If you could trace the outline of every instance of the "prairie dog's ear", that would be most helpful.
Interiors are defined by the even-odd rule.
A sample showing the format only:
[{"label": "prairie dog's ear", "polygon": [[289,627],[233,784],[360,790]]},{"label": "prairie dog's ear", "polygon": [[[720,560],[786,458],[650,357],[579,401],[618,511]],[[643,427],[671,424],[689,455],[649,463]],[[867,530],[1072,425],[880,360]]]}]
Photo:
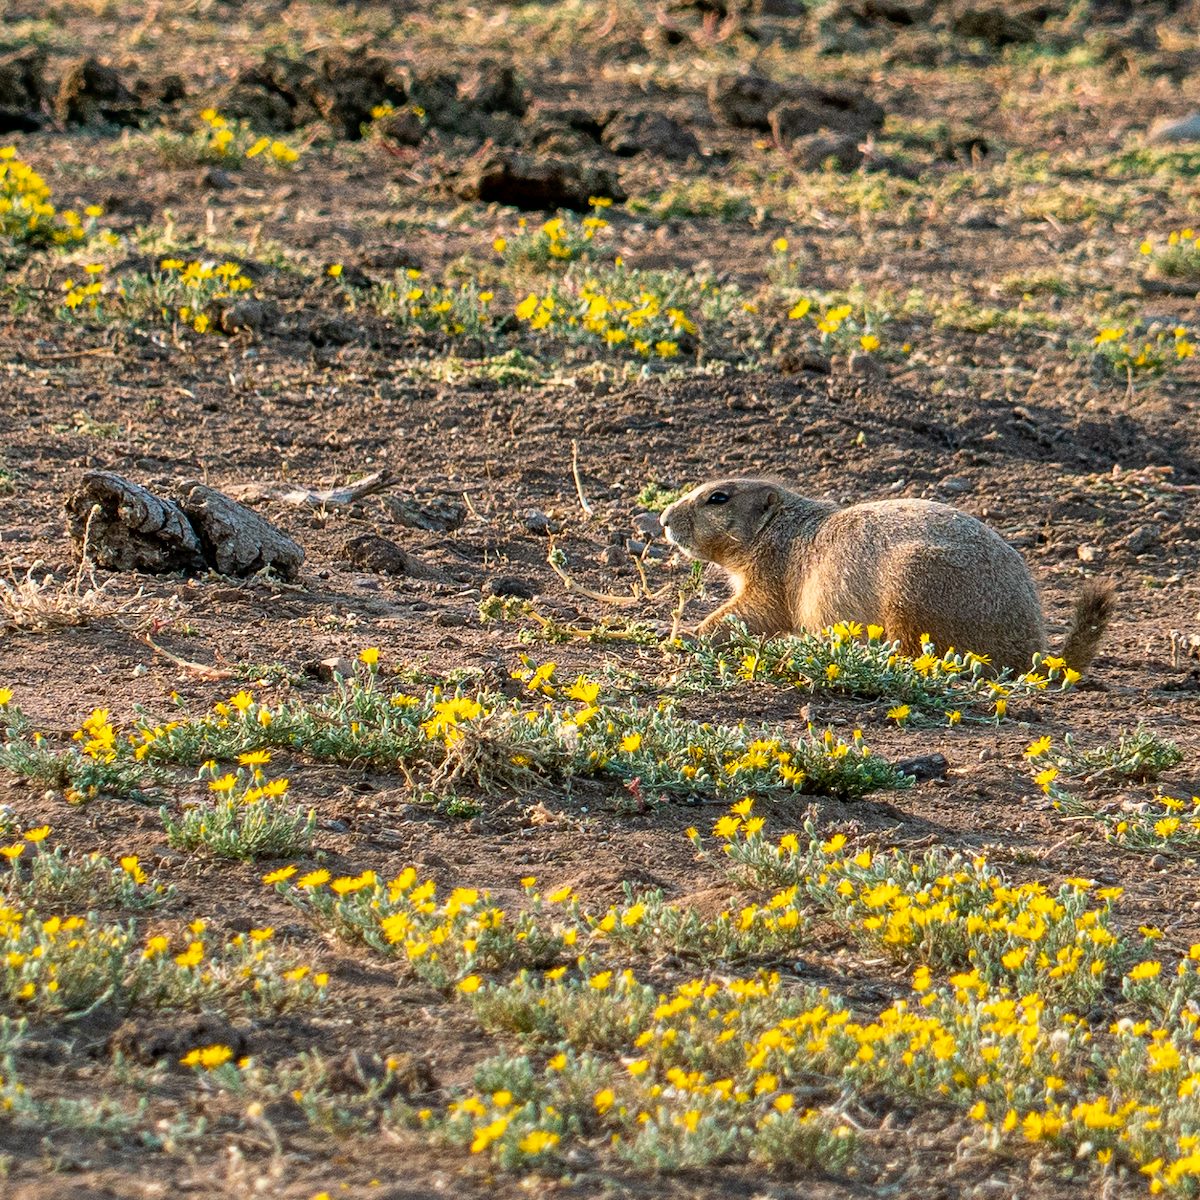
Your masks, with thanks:
[{"label": "prairie dog's ear", "polygon": [[779,490],[773,486],[768,486],[765,490],[763,498],[763,506],[765,510],[769,510],[775,507],[780,503],[782,498]]}]

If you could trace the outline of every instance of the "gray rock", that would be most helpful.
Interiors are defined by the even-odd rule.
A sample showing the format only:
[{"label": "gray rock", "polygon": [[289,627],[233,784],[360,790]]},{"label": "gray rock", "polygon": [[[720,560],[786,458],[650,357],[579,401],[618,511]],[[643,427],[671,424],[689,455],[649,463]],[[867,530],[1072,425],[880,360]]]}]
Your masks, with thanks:
[{"label": "gray rock", "polygon": [[700,156],[700,145],[691,131],[665,114],[653,111],[619,113],[604,129],[601,142],[613,153],[619,156],[631,156],[643,153],[655,158],[676,161]]},{"label": "gray rock", "polygon": [[972,491],[972,485],[967,479],[960,477],[953,476],[945,478],[941,481],[940,486],[941,490],[949,494],[964,494]]},{"label": "gray rock", "polygon": [[883,378],[886,374],[886,370],[883,364],[875,357],[869,353],[859,350],[855,350],[850,353],[847,364],[847,368],[850,374],[866,379],[876,380]]},{"label": "gray rock", "polygon": [[662,524],[658,513],[648,511],[635,514],[631,521],[634,530],[649,539],[662,535]]},{"label": "gray rock", "polygon": [[590,198],[598,195],[621,203],[628,197],[613,172],[604,167],[546,156],[536,156],[509,150],[498,150],[477,157],[460,173],[454,188],[462,198],[511,205],[520,209],[553,211],[562,208],[588,212]]},{"label": "gray rock", "polygon": [[1181,118],[1160,120],[1149,129],[1148,138],[1151,142],[1162,143],[1200,141],[1200,111],[1195,111]]},{"label": "gray rock", "polygon": [[769,112],[787,98],[787,89],[782,85],[754,72],[734,75],[722,75],[711,81],[708,91],[708,104],[714,118],[725,124],[740,128],[769,130]]},{"label": "gray rock", "polygon": [[286,579],[295,579],[304,560],[304,552],[298,544],[255,512],[211,488],[199,483],[183,484],[179,494],[180,506],[199,537],[207,561],[220,573],[235,576],[249,576],[269,567]]},{"label": "gray rock", "polygon": [[201,171],[199,177],[200,186],[211,190],[220,191],[232,190],[237,186],[236,182],[228,172],[219,167],[211,165]]},{"label": "gray rock", "polygon": [[245,298],[235,301],[220,312],[219,323],[222,330],[228,334],[242,331],[261,332],[270,327],[274,322],[277,312],[273,305],[256,299]]},{"label": "gray rock", "polygon": [[1126,540],[1125,545],[1127,550],[1134,555],[1144,554],[1159,544],[1161,536],[1160,530],[1154,526],[1139,526]]},{"label": "gray rock", "polygon": [[204,570],[205,556],[199,536],[181,506],[111,472],[99,471],[86,473],[65,504],[69,533],[78,554],[104,568],[118,571],[135,570],[151,573],[194,572]]},{"label": "gray rock", "polygon": [[532,509],[526,513],[523,521],[525,528],[534,533],[545,535],[557,533],[561,530],[561,525],[540,510]]},{"label": "gray rock", "polygon": [[451,532],[461,527],[465,520],[467,511],[465,504],[438,496],[412,497],[392,496],[385,499],[385,506],[394,520],[405,527],[434,532]]},{"label": "gray rock", "polygon": [[342,558],[352,564],[368,570],[391,575],[407,575],[410,570],[409,556],[401,547],[391,540],[375,534],[365,534],[353,538],[346,542],[341,551]]},{"label": "gray rock", "polygon": [[486,595],[532,600],[535,595],[535,589],[527,582],[516,576],[495,576],[488,580],[483,588]]},{"label": "gray rock", "polygon": [[395,111],[375,122],[375,128],[386,140],[398,145],[411,146],[419,146],[425,135],[425,126],[420,118],[409,106]]},{"label": "gray rock", "polygon": [[791,157],[801,169],[812,171],[822,170],[829,162],[839,171],[852,171],[862,164],[864,155],[856,136],[836,133],[821,133],[797,139],[790,147]]}]

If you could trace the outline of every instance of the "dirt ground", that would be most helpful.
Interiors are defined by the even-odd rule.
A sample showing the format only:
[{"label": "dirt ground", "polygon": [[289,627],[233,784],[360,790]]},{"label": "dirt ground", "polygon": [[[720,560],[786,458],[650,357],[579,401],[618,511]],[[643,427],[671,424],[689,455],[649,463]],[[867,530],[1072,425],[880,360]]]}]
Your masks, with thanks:
[{"label": "dirt ground", "polygon": [[[97,203],[120,242],[109,263],[175,252],[241,261],[275,314],[262,328],[196,336],[147,321],[63,319],[55,300],[88,257],[82,250],[8,249],[0,308],[0,568],[8,578],[75,572],[62,505],[85,471],[103,468],[152,487],[197,478],[218,489],[279,478],[321,489],[385,468],[394,485],[347,508],[316,512],[272,500],[256,507],[305,549],[298,580],[116,575],[108,585],[134,612],[52,632],[0,631],[0,679],[41,732],[63,739],[99,706],[119,722],[168,712],[173,692],[197,714],[259,676],[272,700],[325,693],[315,664],[377,646],[386,670],[478,668],[504,679],[526,653],[571,675],[611,662],[660,677],[666,652],[652,645],[522,640],[529,621],[480,623],[479,604],[498,578],[525,584],[539,611],[584,627],[617,611],[566,587],[548,562],[547,522],[573,580],[596,593],[627,593],[639,578],[627,541],[646,538],[640,494],[731,474],[772,474],[811,496],[843,502],[895,496],[946,500],[989,522],[1027,558],[1058,645],[1075,595],[1090,576],[1116,582],[1117,613],[1093,668],[1075,691],[1014,703],[1002,724],[899,728],[882,702],[745,685],[689,701],[705,719],[862,728],[872,748],[892,760],[941,752],[950,771],[902,793],[765,802],[759,810],[783,831],[811,804],[818,827],[884,846],[963,848],[1026,880],[1086,876],[1125,888],[1120,923],[1159,926],[1175,951],[1200,940],[1197,862],[1114,847],[1096,824],[1063,817],[1031,782],[1022,751],[1042,733],[1092,747],[1144,723],[1184,752],[1156,784],[1103,785],[1090,798],[1112,813],[1154,795],[1200,796],[1200,659],[1178,647],[1200,630],[1200,417],[1195,360],[1172,362],[1160,377],[1114,377],[1077,349],[1114,319],[1196,327],[1196,290],[1152,291],[1142,277],[1137,243],[1200,219],[1195,147],[1121,173],[1110,164],[1145,142],[1149,125],[1200,105],[1200,47],[1185,8],[1124,17],[1093,4],[1084,28],[1038,25],[1034,42],[1000,45],[954,32],[927,14],[893,28],[860,14],[887,6],[684,6],[507,6],[194,3],[165,9],[116,1],[89,5],[2,4],[4,45],[45,47],[47,80],[83,54],[111,63],[140,108],[130,120],[64,121],[48,88],[34,129],[0,136],[45,177],[59,205]],[[516,381],[495,365],[500,349],[415,331],[346,298],[327,267],[382,280],[410,266],[521,290],[521,277],[499,279],[490,242],[516,229],[515,209],[455,195],[452,178],[511,127],[430,130],[418,147],[347,137],[318,118],[280,135],[306,147],[290,172],[174,164],[153,150],[152,130],[191,130],[197,111],[278,45],[311,57],[334,49],[467,78],[482,60],[514,62],[530,99],[557,109],[662,111],[696,135],[700,156],[584,154],[614,172],[631,201],[605,211],[612,246],[637,268],[702,273],[750,293],[764,284],[772,240],[786,236],[801,286],[818,295],[924,295],[922,306],[894,303],[883,355],[852,370],[844,346],[799,364],[785,318],[728,368],[682,358],[640,373],[578,347],[559,352],[510,334],[539,367]],[[211,1118],[206,1134],[169,1154],[92,1131],[0,1125],[0,1194],[21,1197],[544,1195],[844,1197],[1084,1196],[1094,1184],[1041,1159],[967,1146],[962,1116],[931,1106],[875,1113],[867,1166],[854,1178],[772,1175],[741,1164],[659,1178],[606,1162],[522,1177],[401,1135],[335,1136],[279,1114],[283,1150],[176,1070],[147,1096],[146,1129],[184,1105]],[[718,813],[673,803],[638,812],[598,784],[555,796],[484,796],[468,818],[439,811],[397,772],[338,766],[297,755],[286,764],[294,794],[318,810],[317,861],[335,874],[416,866],[444,887],[480,886],[515,904],[525,875],[604,907],[629,883],[682,899],[715,886],[682,832]],[[434,1100],[465,1084],[493,1046],[460,1007],[389,963],[319,933],[258,881],[275,863],[234,864],[170,849],[156,808],[100,796],[80,808],[0,771],[0,798],[24,829],[48,823],[58,845],[138,857],[178,893],[151,921],[173,932],[199,917],[228,932],[270,925],[319,958],[332,982],[320,1009],[242,1022],[256,1056],[406,1054],[422,1061]],[[877,143],[892,165],[846,173],[805,170],[766,134],[722,125],[705,100],[708,79],[750,65],[777,77],[856,81],[888,114]],[[129,1093],[109,1048],[123,1021],[143,1040],[193,1017],[100,1008],[65,1028],[35,1023],[20,1075],[39,1095]],[[904,971],[827,938],[785,968],[868,1006],[904,990]],[[685,565],[651,535],[644,570],[666,599],[618,611],[666,630]],[[346,543],[368,532],[391,539],[410,557],[407,573],[387,576],[348,561]],[[654,205],[685,186],[749,200],[730,214],[661,215]],[[187,95],[168,104],[133,83],[181,75]],[[696,621],[725,593],[714,574],[686,614]],[[450,510],[453,528],[415,529],[405,515]],[[1144,1180],[1108,1177],[1106,1194],[1142,1194]],[[214,680],[176,661],[241,672]]]}]

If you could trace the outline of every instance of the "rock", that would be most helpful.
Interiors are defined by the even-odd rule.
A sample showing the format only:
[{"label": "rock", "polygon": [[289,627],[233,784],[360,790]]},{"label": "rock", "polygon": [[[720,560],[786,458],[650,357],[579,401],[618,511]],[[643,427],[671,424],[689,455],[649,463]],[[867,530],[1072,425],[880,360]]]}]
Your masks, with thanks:
[{"label": "rock", "polygon": [[341,346],[353,343],[360,334],[359,328],[346,319],[335,316],[316,316],[308,322],[304,332],[310,342],[316,347]]},{"label": "rock", "polygon": [[401,1096],[409,1098],[431,1092],[436,1086],[436,1081],[427,1063],[408,1053],[389,1056],[387,1060],[375,1052],[352,1050],[327,1061],[321,1083],[323,1090],[335,1094],[345,1094],[357,1097],[368,1091],[385,1101]]},{"label": "rock", "polygon": [[528,583],[516,576],[496,576],[489,579],[484,586],[484,594],[506,598],[514,598],[528,600],[532,600],[536,594],[534,588]]},{"label": "rock", "polygon": [[452,131],[461,118],[463,111],[463,105],[459,98],[459,77],[453,73],[440,71],[406,76],[405,82],[409,103],[422,109],[429,124]]},{"label": "rock", "polygon": [[783,350],[775,361],[779,372],[784,375],[793,375],[803,373],[811,373],[829,376],[832,372],[831,358],[814,351]]},{"label": "rock", "polygon": [[1139,527],[1125,540],[1125,547],[1132,555],[1142,555],[1160,544],[1161,532],[1158,528],[1149,525]]},{"label": "rock", "polygon": [[364,534],[351,539],[344,544],[341,553],[342,558],[352,564],[374,572],[392,575],[407,575],[410,570],[410,557],[396,542],[376,534]]},{"label": "rock", "polygon": [[665,559],[671,556],[672,548],[661,543],[656,544],[641,540],[629,539],[626,544],[627,553],[637,558],[646,557],[656,559]]},{"label": "rock", "polygon": [[1195,111],[1181,118],[1160,120],[1149,129],[1148,138],[1151,142],[1162,143],[1200,141],[1200,111]]},{"label": "rock", "polygon": [[197,179],[201,187],[217,191],[225,191],[235,189],[238,184],[227,171],[212,164],[204,168]]},{"label": "rock", "polygon": [[461,527],[465,520],[467,511],[465,504],[438,496],[429,496],[419,499],[414,497],[388,496],[383,503],[394,521],[406,527],[434,532],[450,532]]},{"label": "rock", "polygon": [[1096,546],[1088,544],[1082,544],[1077,547],[1076,553],[1077,557],[1081,562],[1088,563],[1097,561],[1103,554]]},{"label": "rock", "polygon": [[46,55],[41,47],[31,46],[0,56],[0,132],[31,132],[42,126],[42,104],[48,97],[44,74]]},{"label": "rock", "polygon": [[790,146],[790,154],[794,162],[804,170],[813,171],[823,170],[828,163],[840,171],[851,171],[863,164],[864,155],[856,136],[846,134],[822,133],[798,139]]},{"label": "rock", "polygon": [[847,365],[849,373],[865,379],[874,380],[883,379],[886,375],[886,370],[882,362],[870,353],[860,350],[854,350],[850,353]]},{"label": "rock", "polygon": [[103,123],[136,126],[145,114],[135,95],[127,88],[116,70],[90,57],[76,60],[68,65],[59,85],[54,104],[55,115],[61,123],[80,125]]},{"label": "rock", "polygon": [[708,104],[713,117],[720,122],[738,128],[769,130],[769,112],[787,98],[787,89],[782,85],[754,72],[732,75],[721,75],[711,81],[708,91]]},{"label": "rock", "polygon": [[532,509],[525,514],[523,522],[525,528],[531,532],[544,535],[558,533],[562,527],[559,523],[540,510]]},{"label": "rock", "polygon": [[633,529],[644,537],[651,539],[662,535],[662,524],[658,513],[649,511],[635,514],[632,519]]},{"label": "rock", "polygon": [[77,554],[103,568],[118,571],[144,571],[150,573],[198,572],[205,568],[206,561],[199,535],[178,503],[162,498],[112,472],[96,471],[85,474],[75,492],[66,500],[68,531]]},{"label": "rock", "polygon": [[627,196],[613,174],[605,168],[552,157],[540,157],[509,150],[487,152],[470,163],[456,181],[456,190],[462,198],[511,205],[520,209],[552,211],[564,208],[582,212],[589,210],[589,198],[597,196],[623,202]]},{"label": "rock", "polygon": [[467,626],[470,622],[470,618],[462,612],[444,610],[437,613],[434,619],[434,624],[440,627],[459,628]]},{"label": "rock", "polygon": [[960,228],[975,230],[984,230],[997,229],[1003,227],[1003,223],[991,212],[982,206],[972,205],[965,209],[957,219],[957,223]]},{"label": "rock", "polygon": [[883,127],[885,116],[884,109],[860,90],[849,85],[827,85],[796,90],[782,103],[774,107],[768,115],[768,125],[777,144],[786,149],[798,139],[822,132],[849,134],[861,138]]},{"label": "rock", "polygon": [[425,137],[425,126],[421,119],[412,108],[407,106],[395,111],[375,122],[374,128],[385,139],[398,145],[418,146]]},{"label": "rock", "polygon": [[956,5],[950,16],[950,29],[959,36],[966,38],[978,38],[997,48],[1013,44],[1027,44],[1037,41],[1038,31],[1035,24],[998,3],[987,4],[967,0]]},{"label": "rock", "polygon": [[304,552],[298,544],[252,510],[201,483],[185,483],[180,490],[180,507],[198,535],[206,562],[222,574],[244,577],[269,568],[285,579],[295,579],[304,560]]},{"label": "rock", "polygon": [[326,682],[331,682],[340,677],[346,679],[354,678],[355,670],[354,662],[345,656],[334,656],[321,660],[314,660],[304,664],[303,669],[306,674]]},{"label": "rock", "polygon": [[316,86],[317,72],[309,61],[270,51],[260,63],[243,71],[231,87],[218,97],[216,105],[223,114],[229,117],[247,120],[256,131],[282,132],[296,128],[316,119],[318,112],[311,99]]},{"label": "rock", "polygon": [[394,73],[390,61],[379,56],[332,51],[319,62],[317,78],[311,89],[311,101],[320,114],[336,132],[353,141],[362,136],[362,126],[372,121],[372,111],[385,104],[402,105],[407,97],[404,85]]},{"label": "rock", "polygon": [[275,323],[278,314],[273,304],[250,298],[242,298],[231,303],[220,311],[218,321],[220,328],[226,333],[232,334],[237,332],[246,331],[258,333],[263,331]]},{"label": "rock", "polygon": [[961,495],[966,494],[973,490],[973,486],[970,481],[962,477],[952,476],[944,479],[940,482],[940,489],[947,494],[956,495]]},{"label": "rock", "polygon": [[146,1066],[165,1060],[171,1067],[177,1067],[180,1059],[193,1049],[214,1045],[229,1046],[235,1060],[245,1056],[247,1049],[246,1039],[242,1031],[219,1015],[206,1013],[201,1015],[180,1014],[173,1020],[158,1016],[136,1017],[125,1020],[109,1037],[107,1047],[110,1053],[119,1052],[127,1058]]},{"label": "rock", "polygon": [[135,90],[144,105],[172,106],[187,98],[188,93],[185,79],[178,73],[169,73],[156,79],[150,80],[139,79],[135,83]]},{"label": "rock", "polygon": [[519,118],[524,116],[528,108],[528,97],[518,78],[513,66],[499,64],[485,60],[479,64],[474,73],[463,82],[460,95],[464,101],[485,113],[508,113]]},{"label": "rock", "polygon": [[619,156],[631,156],[644,153],[655,158],[671,161],[680,161],[700,156],[701,150],[699,143],[690,130],[666,115],[655,111],[620,113],[603,130],[602,143],[613,153]]},{"label": "rock", "polygon": [[944,778],[948,772],[949,766],[948,761],[942,753],[934,753],[898,761],[893,764],[898,771],[911,776],[919,781]]}]

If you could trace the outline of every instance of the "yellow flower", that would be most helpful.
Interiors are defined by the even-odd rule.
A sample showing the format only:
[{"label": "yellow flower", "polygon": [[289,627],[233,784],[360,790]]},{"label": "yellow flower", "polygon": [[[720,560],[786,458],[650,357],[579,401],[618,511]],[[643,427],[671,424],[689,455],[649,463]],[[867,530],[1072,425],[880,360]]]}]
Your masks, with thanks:
[{"label": "yellow flower", "polygon": [[734,836],[741,824],[740,819],[732,816],[724,816],[717,821],[714,826],[712,831],[715,836],[723,838],[730,838]]},{"label": "yellow flower", "polygon": [[875,334],[863,334],[860,338],[860,345],[864,351],[871,352],[879,348],[880,340]]},{"label": "yellow flower", "polygon": [[271,758],[270,753],[265,750],[259,750],[240,754],[238,758],[239,765],[250,766],[260,766],[265,765],[270,762]]},{"label": "yellow flower", "polygon": [[1153,960],[1147,960],[1136,965],[1129,973],[1128,978],[1133,981],[1141,981],[1155,978],[1160,974],[1162,967],[1160,962]]},{"label": "yellow flower", "polygon": [[1047,752],[1051,748],[1052,740],[1048,734],[1031,743],[1025,751],[1025,756],[1031,758],[1038,757]]},{"label": "yellow flower", "polygon": [[33,843],[39,843],[49,836],[52,827],[44,825],[24,832],[23,836],[26,841]]},{"label": "yellow flower", "polygon": [[532,1130],[518,1142],[518,1150],[528,1155],[535,1155],[543,1153],[557,1145],[559,1141],[559,1135],[553,1132],[540,1130]]},{"label": "yellow flower", "polygon": [[594,1098],[594,1106],[599,1114],[603,1115],[609,1111],[615,1101],[615,1095],[611,1088],[606,1088],[597,1092]]},{"label": "yellow flower", "polygon": [[909,716],[911,711],[908,704],[903,704],[892,708],[888,711],[887,716],[889,719],[893,719],[902,724]]},{"label": "yellow flower", "polygon": [[1047,795],[1053,782],[1057,777],[1059,773],[1058,769],[1054,767],[1048,767],[1033,777],[1035,782]]},{"label": "yellow flower", "polygon": [[600,991],[605,990],[610,986],[613,975],[611,970],[598,973],[589,979],[589,985],[592,989]]},{"label": "yellow flower", "polygon": [[333,263],[327,269],[327,274],[331,277],[336,279],[340,277],[343,271],[343,264],[339,263]]},{"label": "yellow flower", "polygon": [[331,876],[329,871],[325,869],[319,869],[302,876],[296,883],[297,887],[306,889],[318,887],[328,882]]},{"label": "yellow flower", "polygon": [[212,1069],[222,1065],[230,1060],[233,1056],[233,1050],[225,1045],[215,1044],[209,1046],[192,1050],[180,1060],[183,1065],[190,1066],[201,1066],[207,1069]]},{"label": "yellow flower", "polygon": [[0,855],[12,862],[14,862],[25,850],[25,843],[16,843],[11,845],[0,848]]},{"label": "yellow flower", "polygon": [[136,884],[141,885],[145,884],[147,880],[147,876],[139,864],[139,859],[137,855],[131,855],[120,858],[120,867],[131,877]]},{"label": "yellow flower", "polygon": [[789,244],[787,238],[781,236],[773,241],[772,246],[772,250],[776,253],[781,254],[787,252]]},{"label": "yellow flower", "polygon": [[295,874],[298,869],[293,865],[281,868],[267,874],[262,877],[263,884],[269,886],[285,881]]},{"label": "yellow flower", "polygon": [[801,298],[788,312],[788,318],[792,320],[798,320],[804,317],[811,309],[811,301],[807,298]]},{"label": "yellow flower", "polygon": [[0,688],[0,708],[7,706],[11,701],[14,694],[10,688]]}]

